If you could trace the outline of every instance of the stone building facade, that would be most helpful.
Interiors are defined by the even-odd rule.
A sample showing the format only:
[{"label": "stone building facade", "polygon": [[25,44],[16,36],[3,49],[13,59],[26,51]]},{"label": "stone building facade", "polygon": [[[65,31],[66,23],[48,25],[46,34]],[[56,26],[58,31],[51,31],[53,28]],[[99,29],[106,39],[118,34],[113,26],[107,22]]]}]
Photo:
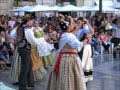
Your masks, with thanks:
[{"label": "stone building facade", "polygon": [[2,14],[7,15],[5,14],[10,14],[9,10],[12,9],[13,5],[14,7],[14,0],[0,0],[0,16]]},{"label": "stone building facade", "polygon": [[13,9],[14,8],[19,6],[30,5],[35,5],[35,0],[33,1],[29,1],[29,2],[26,0],[27,1],[19,0],[0,0],[0,15],[4,15],[8,14],[11,15],[12,14],[9,10]]},{"label": "stone building facade", "polygon": [[79,6],[93,6],[95,4],[95,0],[76,0],[76,5]]},{"label": "stone building facade", "polygon": [[36,0],[36,4],[46,5],[51,6],[56,5],[56,0]]},{"label": "stone building facade", "polygon": [[[10,10],[17,6],[31,5],[40,4],[51,6],[56,5],[56,4],[60,6],[62,6],[66,4],[72,4],[78,6],[94,6],[95,4],[95,0],[0,0],[0,14],[10,14],[9,10]],[[112,0],[115,2],[113,3],[117,3],[114,1],[118,1],[116,0]],[[106,0],[102,0],[104,1]]]}]

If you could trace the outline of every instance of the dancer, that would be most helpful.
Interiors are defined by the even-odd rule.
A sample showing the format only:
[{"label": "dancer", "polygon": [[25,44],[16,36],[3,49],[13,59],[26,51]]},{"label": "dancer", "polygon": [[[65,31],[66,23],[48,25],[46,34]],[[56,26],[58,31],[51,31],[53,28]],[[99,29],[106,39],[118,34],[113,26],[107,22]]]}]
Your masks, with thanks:
[{"label": "dancer", "polygon": [[25,19],[23,25],[22,23],[20,27],[22,27],[18,30],[17,31],[17,40],[18,52],[20,56],[21,60],[20,76],[19,79],[19,90],[30,89],[34,87],[34,80],[33,76],[34,78],[33,74],[32,65],[31,50],[31,45],[35,46],[40,45],[42,46],[42,41],[44,41],[47,39],[43,37],[44,38],[40,38],[36,39],[34,36],[33,30],[34,28],[32,27],[33,23],[33,21],[31,17],[27,17],[27,19]]},{"label": "dancer", "polygon": [[43,66],[43,64],[41,58],[39,57],[37,47],[33,47],[32,50],[31,54],[33,66],[32,64],[32,68],[34,77],[34,81],[39,81],[44,78],[47,74],[47,72]]},{"label": "dancer", "polygon": [[92,49],[90,44],[92,36],[91,33],[86,33],[88,34],[84,34],[82,39],[80,40],[83,41],[84,41],[86,38],[88,42],[87,43],[80,52],[80,57],[82,61],[82,66],[84,71],[86,82],[94,80],[93,79],[93,64],[92,53]]},{"label": "dancer", "polygon": [[[34,77],[34,81],[38,81],[45,77],[47,73],[43,66],[41,58],[39,58],[39,56],[37,52],[38,52],[36,48],[32,48],[31,56],[32,58],[32,64],[33,62],[32,68]],[[18,85],[19,84],[18,80],[19,82],[18,78],[20,74],[21,59],[19,54],[18,51],[18,47],[17,45],[15,51],[14,60],[12,62],[10,76],[10,80],[12,81],[13,85]],[[12,39],[16,39],[16,33],[15,35],[16,31],[16,30],[15,30],[11,32],[10,36],[15,38]],[[20,25],[18,25],[17,28],[14,28],[17,29],[18,28],[19,30]],[[35,45],[34,47],[36,47]],[[16,40],[15,41],[16,43]]]},{"label": "dancer", "polygon": [[[52,45],[45,41],[44,43],[43,41],[44,45],[42,45],[42,47],[38,45],[37,47],[40,58],[41,57],[44,67],[46,68],[49,66],[47,65],[52,65],[53,63],[53,59],[51,54],[51,50],[54,49],[53,45]],[[35,21],[34,26],[34,34],[36,38],[46,37],[45,36],[45,35],[42,29],[42,28],[39,27],[39,25],[38,21]]]},{"label": "dancer", "polygon": [[83,41],[85,42],[79,42],[79,41],[74,34],[71,33],[75,27],[76,26],[72,19],[73,18],[70,18],[70,22],[67,22],[67,25],[66,22],[62,21],[60,23],[60,28],[61,28],[63,32],[61,36],[60,34],[59,43],[59,54],[57,58],[57,60],[55,64],[49,79],[47,90],[86,90],[85,80],[83,71],[82,66],[80,60],[80,59],[77,54],[78,52],[76,51],[80,51],[82,47],[86,44],[86,40]]}]

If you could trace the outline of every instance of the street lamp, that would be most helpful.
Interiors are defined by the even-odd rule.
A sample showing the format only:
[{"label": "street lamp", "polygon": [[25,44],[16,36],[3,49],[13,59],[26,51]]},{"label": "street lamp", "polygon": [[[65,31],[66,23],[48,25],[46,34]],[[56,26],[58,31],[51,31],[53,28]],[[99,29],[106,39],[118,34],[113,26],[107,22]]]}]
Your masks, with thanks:
[{"label": "street lamp", "polygon": [[102,12],[102,0],[99,0],[99,13],[101,16]]}]

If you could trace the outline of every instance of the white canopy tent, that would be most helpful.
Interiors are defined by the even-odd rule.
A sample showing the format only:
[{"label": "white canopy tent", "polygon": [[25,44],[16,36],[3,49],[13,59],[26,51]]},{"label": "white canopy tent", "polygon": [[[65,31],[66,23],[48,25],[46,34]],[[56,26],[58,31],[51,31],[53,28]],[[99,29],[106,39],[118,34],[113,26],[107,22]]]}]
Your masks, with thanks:
[{"label": "white canopy tent", "polygon": [[[111,0],[102,0],[102,6],[112,6],[113,5],[113,1]],[[99,0],[95,0],[96,5],[99,6]]]},{"label": "white canopy tent", "polygon": [[120,3],[118,3],[113,5],[110,7],[118,9],[119,8],[120,10]]},{"label": "white canopy tent", "polygon": [[42,5],[36,5],[34,6],[33,6],[31,10],[28,11],[30,12],[35,12],[46,11],[50,11],[50,7]]},{"label": "white canopy tent", "polygon": [[61,7],[60,7],[56,5],[55,6],[51,6],[50,9],[50,11],[59,11]]},{"label": "white canopy tent", "polygon": [[21,10],[22,7],[17,7],[11,10],[8,10],[12,12],[17,12]]},{"label": "white canopy tent", "polygon": [[[119,9],[115,9],[111,7],[107,6],[103,6],[102,8],[104,13],[105,12],[107,11],[108,12],[117,12],[118,10]],[[91,6],[91,11],[99,11],[99,6],[93,6],[92,8]]]},{"label": "white canopy tent", "polygon": [[15,9],[9,11],[20,12],[29,12],[32,8],[32,6],[30,6],[26,5],[28,6],[19,7]]},{"label": "white canopy tent", "polygon": [[[99,11],[99,6],[97,5],[92,7],[86,6],[79,7],[72,5],[66,5],[62,7],[56,6],[51,6],[51,7],[43,5],[37,5],[33,6],[29,6],[19,7],[16,9],[11,10],[9,11],[20,12],[41,12],[56,11],[64,12],[69,11]],[[112,8],[114,7],[107,6],[103,6],[103,12],[107,11],[108,12],[116,12],[119,10],[117,9]]]},{"label": "white canopy tent", "polygon": [[27,6],[19,7],[15,9],[9,11],[18,12],[32,12],[45,11],[64,11],[62,12],[67,11],[90,11],[90,7],[85,6],[79,7],[72,5],[67,5],[62,7],[56,6],[58,5],[49,7],[48,6],[42,5],[36,5],[34,6]]},{"label": "white canopy tent", "polygon": [[33,6],[27,6],[19,7],[15,9],[9,11],[18,12],[27,12],[25,11],[29,12],[33,12],[44,11],[64,11],[62,12],[67,11],[90,11],[90,7],[85,6],[79,7],[72,5],[66,5],[62,7],[56,6],[58,5],[49,7],[48,6],[42,5],[37,5]]},{"label": "white canopy tent", "polygon": [[91,11],[91,7],[87,6],[83,6],[79,8],[79,11]]},{"label": "white canopy tent", "polygon": [[59,11],[65,12],[66,11],[79,11],[81,9],[79,7],[72,5],[67,5],[65,6],[64,6],[60,8],[59,7]]}]

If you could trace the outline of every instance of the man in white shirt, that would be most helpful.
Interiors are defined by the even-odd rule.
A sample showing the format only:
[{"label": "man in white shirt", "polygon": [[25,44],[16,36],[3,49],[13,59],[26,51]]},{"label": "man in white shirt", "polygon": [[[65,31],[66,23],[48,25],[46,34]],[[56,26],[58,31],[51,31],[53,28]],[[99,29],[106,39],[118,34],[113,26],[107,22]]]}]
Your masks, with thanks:
[{"label": "man in white shirt", "polygon": [[18,39],[17,43],[18,47],[18,52],[21,58],[21,66],[19,80],[19,90],[25,90],[32,89],[34,86],[34,81],[33,77],[34,79],[33,75],[32,66],[31,49],[31,45],[26,38],[25,33],[25,32],[28,28],[30,30],[32,29],[32,25],[33,23],[32,18],[28,18],[24,20],[25,22],[25,24],[24,24],[19,27],[18,26],[18,30],[22,30],[19,32],[17,32],[17,41]]}]

